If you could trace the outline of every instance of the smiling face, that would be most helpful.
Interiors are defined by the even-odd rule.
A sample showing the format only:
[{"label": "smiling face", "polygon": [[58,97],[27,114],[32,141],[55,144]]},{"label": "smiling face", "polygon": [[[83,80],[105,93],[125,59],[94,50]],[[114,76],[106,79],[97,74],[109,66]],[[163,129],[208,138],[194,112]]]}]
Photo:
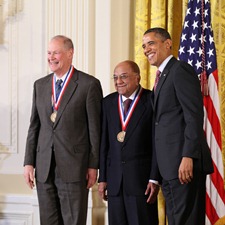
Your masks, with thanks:
[{"label": "smiling face", "polygon": [[134,65],[130,63],[132,62],[127,61],[123,61],[125,62],[120,63],[115,67],[114,72],[113,79],[114,77],[114,83],[115,87],[119,94],[123,95],[128,98],[128,96],[129,98],[132,94],[137,88],[139,84],[140,80],[140,76],[139,72],[133,70],[135,69],[131,67]]},{"label": "smiling face", "polygon": [[62,77],[69,69],[72,63],[73,53],[73,48],[68,48],[64,43],[64,39],[62,38],[53,38],[50,42],[48,48],[48,63],[51,70],[53,72],[59,77]]},{"label": "smiling face", "polygon": [[154,32],[149,32],[151,33],[146,33],[143,37],[143,42],[142,46],[144,51],[145,56],[147,57],[150,64],[154,66],[159,67],[164,60],[171,54],[172,41],[169,39],[165,39],[158,34],[157,34]]}]

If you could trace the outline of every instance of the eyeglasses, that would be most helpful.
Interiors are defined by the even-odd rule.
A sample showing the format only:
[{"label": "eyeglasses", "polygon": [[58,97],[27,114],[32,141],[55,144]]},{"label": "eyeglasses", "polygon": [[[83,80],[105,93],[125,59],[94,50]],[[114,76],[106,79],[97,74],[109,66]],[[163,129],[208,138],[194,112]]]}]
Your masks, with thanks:
[{"label": "eyeglasses", "polygon": [[[121,80],[126,80],[128,77],[132,76],[132,75],[122,74],[117,76],[117,75],[113,75],[113,76],[112,78],[114,81],[117,81],[118,79],[121,79]],[[135,75],[133,74],[133,75]]]}]

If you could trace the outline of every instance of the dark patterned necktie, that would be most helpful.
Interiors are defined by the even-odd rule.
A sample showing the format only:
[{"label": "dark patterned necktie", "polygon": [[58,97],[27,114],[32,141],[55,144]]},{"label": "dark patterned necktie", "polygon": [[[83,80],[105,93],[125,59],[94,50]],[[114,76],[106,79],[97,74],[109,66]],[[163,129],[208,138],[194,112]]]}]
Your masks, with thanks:
[{"label": "dark patterned necktie", "polygon": [[60,79],[58,79],[55,86],[56,98],[56,102],[58,99],[59,95],[62,88],[61,84],[62,84],[63,81]]},{"label": "dark patterned necktie", "polygon": [[132,101],[131,99],[126,99],[123,104],[124,104],[124,115],[125,117],[129,109],[130,105]]},{"label": "dark patterned necktie", "polygon": [[158,84],[161,72],[158,70],[156,71],[156,75],[154,87],[154,92],[155,92]]}]

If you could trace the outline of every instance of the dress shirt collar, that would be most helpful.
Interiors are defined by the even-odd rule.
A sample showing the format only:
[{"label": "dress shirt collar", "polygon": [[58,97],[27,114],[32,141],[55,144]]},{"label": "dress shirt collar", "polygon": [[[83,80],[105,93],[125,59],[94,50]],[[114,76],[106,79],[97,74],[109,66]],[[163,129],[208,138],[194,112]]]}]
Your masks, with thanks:
[{"label": "dress shirt collar", "polygon": [[174,56],[172,55],[171,55],[167,57],[158,68],[159,71],[162,72],[171,58]]},{"label": "dress shirt collar", "polygon": [[128,98],[122,95],[122,99],[123,103],[126,99],[130,98],[128,99],[134,100],[136,94],[140,87],[140,84],[135,91],[131,94],[132,95],[128,97]]},{"label": "dress shirt collar", "polygon": [[68,70],[63,76],[59,78],[60,77],[56,77],[58,76],[54,73],[54,77],[56,83],[57,81],[57,80],[61,79],[63,82],[63,84],[65,80],[68,73]]}]

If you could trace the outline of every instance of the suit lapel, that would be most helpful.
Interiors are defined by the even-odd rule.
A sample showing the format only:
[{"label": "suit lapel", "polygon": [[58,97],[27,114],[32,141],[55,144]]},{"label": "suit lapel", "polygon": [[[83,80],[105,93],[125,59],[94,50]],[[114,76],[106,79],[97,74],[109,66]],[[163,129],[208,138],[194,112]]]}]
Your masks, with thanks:
[{"label": "suit lapel", "polygon": [[114,129],[116,134],[122,130],[122,128],[120,120],[118,105],[118,94],[116,94],[115,97],[112,102],[110,112],[110,121],[112,121],[111,127]]},{"label": "suit lapel", "polygon": [[52,123],[50,119],[50,115],[52,114],[52,106],[53,108],[52,101],[52,84],[53,72],[48,78],[46,81],[45,86],[43,86],[43,91],[42,89],[43,97],[43,101],[45,102],[43,102],[46,107],[45,107],[47,112],[45,113],[48,115],[49,119],[48,118],[49,125],[53,126],[52,125]]},{"label": "suit lapel", "polygon": [[67,86],[63,94],[60,105],[59,104],[59,108],[57,114],[56,120],[53,127],[55,127],[57,124],[65,108],[75,91],[77,87],[77,82],[76,82],[78,79],[78,73],[76,69],[75,70],[72,76],[70,81],[69,81]]},{"label": "suit lapel", "polygon": [[177,59],[173,57],[173,58],[170,59],[170,60],[162,72],[157,86],[156,90],[154,94],[154,108],[155,108],[157,100],[157,99],[159,95],[160,90],[163,85],[169,74],[170,68],[177,60]]}]

